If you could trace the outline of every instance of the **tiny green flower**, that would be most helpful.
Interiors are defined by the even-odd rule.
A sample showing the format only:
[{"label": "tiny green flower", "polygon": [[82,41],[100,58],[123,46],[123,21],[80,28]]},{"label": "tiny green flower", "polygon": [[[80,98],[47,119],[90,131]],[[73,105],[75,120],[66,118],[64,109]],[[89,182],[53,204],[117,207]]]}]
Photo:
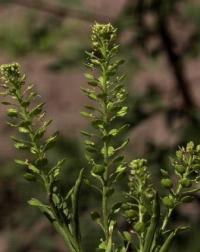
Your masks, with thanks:
[{"label": "tiny green flower", "polygon": [[167,178],[164,179],[163,180],[162,178],[161,183],[165,188],[169,189],[173,187],[173,183],[171,179]]}]

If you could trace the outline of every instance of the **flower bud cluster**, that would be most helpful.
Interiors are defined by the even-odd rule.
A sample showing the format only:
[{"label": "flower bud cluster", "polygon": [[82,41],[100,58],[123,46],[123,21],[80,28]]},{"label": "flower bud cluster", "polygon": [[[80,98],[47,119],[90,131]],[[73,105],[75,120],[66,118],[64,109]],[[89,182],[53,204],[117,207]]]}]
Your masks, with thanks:
[{"label": "flower bud cluster", "polygon": [[124,205],[124,215],[128,222],[132,224],[135,231],[138,233],[144,232],[145,228],[148,226],[148,221],[152,213],[152,203],[155,193],[152,185],[150,181],[150,175],[148,171],[147,165],[147,161],[144,159],[138,159],[132,161],[129,166],[130,167],[129,182],[129,192],[127,196],[128,200]]},{"label": "flower bud cluster", "polygon": [[132,161],[129,166],[130,168],[129,185],[131,192],[133,192],[137,191],[139,194],[142,193],[146,192],[147,195],[151,196],[152,188],[152,187],[150,184],[150,175],[147,168],[147,160],[143,159],[138,159]]},{"label": "flower bud cluster", "polygon": [[[18,63],[14,63],[10,64],[4,64],[0,66],[0,77],[3,83],[5,83],[5,85],[12,85],[17,88],[20,84],[19,80],[21,79],[20,66]],[[6,87],[9,88],[9,87],[10,86]]]},{"label": "flower bud cluster", "polygon": [[163,197],[163,204],[168,208],[172,209],[177,205],[186,200],[186,193],[188,201],[188,196],[193,198],[193,195],[189,191],[193,184],[199,182],[200,174],[200,145],[195,146],[193,142],[189,142],[186,146],[179,149],[176,153],[176,157],[172,161],[172,166],[174,167],[174,171],[178,178],[176,183],[172,181],[167,171],[161,170],[163,178],[162,177],[161,183],[164,188],[169,190],[169,195]]},{"label": "flower bud cluster", "polygon": [[110,23],[108,24],[100,24],[96,23],[96,24],[92,26],[92,33],[91,37],[93,49],[97,49],[100,48],[103,42],[106,43],[107,46],[110,45],[112,46],[112,42],[115,40],[116,36],[116,30]]}]

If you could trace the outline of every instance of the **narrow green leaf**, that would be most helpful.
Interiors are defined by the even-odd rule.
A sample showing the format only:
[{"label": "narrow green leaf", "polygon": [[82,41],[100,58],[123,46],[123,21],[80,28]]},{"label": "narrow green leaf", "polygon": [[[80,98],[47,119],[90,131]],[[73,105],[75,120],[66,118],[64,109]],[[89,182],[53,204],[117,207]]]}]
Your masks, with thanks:
[{"label": "narrow green leaf", "polygon": [[16,159],[14,160],[16,164],[23,165],[24,166],[25,165],[26,167],[27,163],[27,160],[22,160]]},{"label": "narrow green leaf", "polygon": [[30,116],[32,117],[37,115],[41,113],[43,109],[43,107],[45,103],[42,103],[38,105],[30,112]]},{"label": "narrow green leaf", "polygon": [[11,108],[7,110],[7,115],[10,117],[17,117],[18,115],[18,111],[16,109],[12,108]]},{"label": "narrow green leaf", "polygon": [[55,133],[50,137],[46,140],[46,143],[44,147],[44,151],[46,151],[53,147],[57,140],[58,136],[58,132]]},{"label": "narrow green leaf", "polygon": [[29,146],[23,143],[19,142],[17,143],[15,143],[14,146],[16,149],[23,150],[28,150],[29,148]]},{"label": "narrow green leaf", "polygon": [[74,186],[73,192],[71,196],[72,204],[72,216],[73,226],[74,234],[77,240],[80,241],[81,237],[80,231],[79,216],[79,199],[80,187],[82,182],[84,169],[82,169],[79,174],[78,178]]},{"label": "narrow green leaf", "polygon": [[40,172],[38,168],[32,164],[30,163],[26,164],[28,165],[28,169],[34,173],[36,174],[40,174]]},{"label": "narrow green leaf", "polygon": [[91,119],[95,118],[93,117],[95,116],[91,113],[87,113],[89,112],[82,111],[80,114],[85,117]]},{"label": "narrow green leaf", "polygon": [[29,130],[27,128],[23,127],[19,127],[18,129],[20,133],[24,133],[25,134],[29,133]]},{"label": "narrow green leaf", "polygon": [[145,237],[144,250],[144,252],[150,252],[151,250],[152,244],[153,246],[153,242],[155,235],[156,231],[159,227],[160,213],[160,207],[158,194],[156,194],[153,203],[153,214],[151,218],[150,226],[148,228],[147,233]]}]

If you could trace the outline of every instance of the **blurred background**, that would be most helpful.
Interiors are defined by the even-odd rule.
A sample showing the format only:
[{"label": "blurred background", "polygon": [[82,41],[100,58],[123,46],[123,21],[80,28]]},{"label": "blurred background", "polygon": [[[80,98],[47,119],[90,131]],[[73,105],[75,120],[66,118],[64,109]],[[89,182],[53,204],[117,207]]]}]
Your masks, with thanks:
[{"label": "blurred background", "polygon": [[[34,83],[45,102],[48,116],[53,119],[53,129],[57,129],[62,133],[58,145],[51,154],[52,160],[67,156],[68,160],[63,172],[63,183],[68,186],[72,185],[78,172],[81,167],[87,167],[83,153],[84,149],[79,131],[88,127],[87,122],[81,117],[79,112],[87,100],[81,92],[79,87],[85,84],[84,74],[84,51],[90,48],[89,38],[91,25],[95,22],[110,22],[118,28],[118,39],[121,46],[120,55],[126,62],[122,70],[127,75],[125,83],[129,95],[128,102],[130,110],[126,120],[131,126],[129,132],[130,143],[127,152],[128,158],[143,157],[148,159],[154,178],[159,178],[159,169],[170,167],[169,156],[179,146],[192,139],[195,143],[200,143],[200,2],[196,0],[56,0],[0,0],[0,63],[20,62],[31,83]],[[37,210],[28,206],[26,201],[32,197],[42,194],[39,186],[25,182],[21,175],[23,171],[14,164],[13,158],[20,155],[14,150],[10,136],[16,133],[5,123],[6,117],[5,108],[0,105],[0,252],[66,252],[63,242],[56,234],[48,222]],[[184,205],[173,214],[173,222],[189,222],[192,226],[192,230],[177,237],[173,251],[194,252],[200,252],[200,197],[192,203]],[[88,188],[84,188],[81,197],[81,210],[84,248],[89,252],[94,252],[94,247],[97,241],[98,231],[89,216],[89,211],[98,205],[99,198]]]}]

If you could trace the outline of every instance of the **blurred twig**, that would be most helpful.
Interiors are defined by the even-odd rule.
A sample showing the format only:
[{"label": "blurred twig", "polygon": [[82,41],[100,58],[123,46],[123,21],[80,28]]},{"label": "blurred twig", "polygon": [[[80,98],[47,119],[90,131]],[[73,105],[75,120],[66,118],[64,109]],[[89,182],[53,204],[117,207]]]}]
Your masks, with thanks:
[{"label": "blurred twig", "polygon": [[68,17],[80,19],[87,22],[92,22],[96,21],[99,22],[104,23],[109,21],[109,17],[105,16],[100,14],[78,9],[74,9],[67,7],[62,7],[58,5],[50,3],[47,4],[42,1],[18,0],[16,0],[11,2],[8,4],[13,4],[24,7],[29,8],[35,9],[42,12],[46,12],[47,13],[55,16],[58,18],[62,19]]},{"label": "blurred twig", "polygon": [[[192,96],[191,91],[189,87],[190,84],[185,73],[185,69],[183,60],[184,52],[179,52],[179,53],[174,50],[174,46],[177,42],[181,43],[181,41],[175,41],[168,27],[169,27],[168,17],[173,13],[169,11],[165,12],[166,6],[165,7],[166,1],[158,0],[148,0],[150,1],[141,0],[133,1],[129,0],[124,11],[125,15],[129,18],[135,18],[136,22],[134,24],[133,29],[137,31],[137,36],[133,38],[132,45],[136,43],[145,51],[146,46],[150,38],[157,36],[159,37],[162,44],[162,48],[164,53],[165,53],[169,63],[169,67],[171,68],[172,74],[174,78],[177,90],[179,91],[182,97],[184,104],[184,109],[192,108],[196,105]],[[156,24],[152,31],[152,28],[148,27],[144,21],[144,17],[148,14],[153,14],[156,20]],[[176,1],[172,1],[170,2],[172,9],[176,7]]]},{"label": "blurred twig", "polygon": [[173,49],[175,42],[168,29],[168,26],[167,17],[162,11],[162,5],[160,0],[156,0],[155,3],[156,8],[155,9],[156,15],[157,13],[157,18],[158,32],[163,45],[165,51],[176,81],[177,87],[177,88],[181,93],[186,107],[188,108],[195,107],[195,105],[189,87],[189,83],[185,74],[184,64],[182,58],[183,55],[178,53]]}]

